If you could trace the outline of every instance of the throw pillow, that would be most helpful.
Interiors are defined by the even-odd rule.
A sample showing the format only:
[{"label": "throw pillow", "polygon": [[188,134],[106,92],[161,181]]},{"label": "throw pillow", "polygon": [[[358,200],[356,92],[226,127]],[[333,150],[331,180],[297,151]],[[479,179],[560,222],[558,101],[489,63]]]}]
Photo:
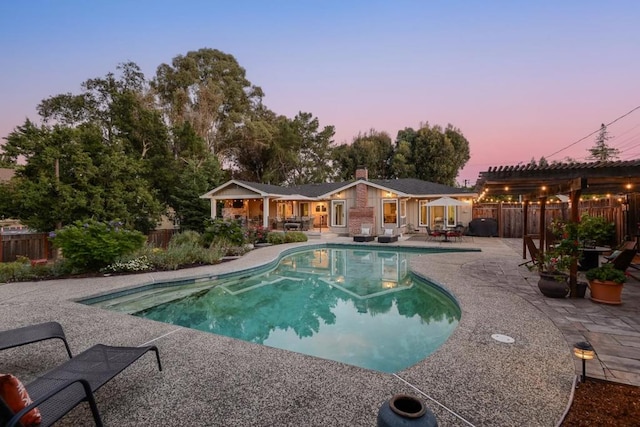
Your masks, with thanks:
[{"label": "throw pillow", "polygon": [[[14,414],[33,403],[24,386],[16,377],[10,374],[0,374],[0,395],[8,406],[12,410]],[[38,409],[34,408],[25,414],[20,420],[21,424],[26,427],[37,426],[41,421],[41,415]]]},{"label": "throw pillow", "polygon": [[361,228],[361,234],[365,235],[369,235],[370,233],[370,229],[368,228]]},{"label": "throw pillow", "polygon": [[393,229],[387,228],[386,228],[384,232],[384,234],[389,236],[393,235]]}]

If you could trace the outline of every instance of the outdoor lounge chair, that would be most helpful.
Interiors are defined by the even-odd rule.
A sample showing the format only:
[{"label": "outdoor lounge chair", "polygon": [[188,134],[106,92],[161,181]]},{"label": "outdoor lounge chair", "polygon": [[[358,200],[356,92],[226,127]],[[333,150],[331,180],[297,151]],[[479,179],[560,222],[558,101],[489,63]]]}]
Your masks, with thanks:
[{"label": "outdoor lounge chair", "polygon": [[62,339],[70,359],[72,354],[61,325],[57,322],[48,322],[0,332],[0,350],[2,350],[51,339]]},{"label": "outdoor lounge chair", "polygon": [[27,392],[33,403],[14,414],[4,400],[0,397],[0,425],[9,427],[16,425],[20,425],[19,420],[34,408],[38,408],[42,418],[40,427],[50,426],[82,402],[88,401],[96,426],[103,426],[94,398],[93,393],[150,350],[155,352],[159,370],[162,370],[159,353],[156,346],[134,347],[117,347],[98,344],[77,355],[61,365],[47,372],[25,386]]},{"label": "outdoor lounge chair", "polygon": [[518,265],[521,266],[525,265],[528,267],[537,263],[539,258],[539,250],[536,246],[534,241],[532,237],[526,234],[523,238],[530,255],[531,259]]},{"label": "outdoor lounge chair", "polygon": [[353,236],[353,241],[356,242],[368,242],[373,241],[375,240],[375,236],[373,233],[373,226],[370,224],[362,224],[361,227],[361,231],[360,233]]},{"label": "outdoor lounge chair", "polygon": [[382,235],[378,236],[378,242],[381,243],[386,243],[397,242],[398,240],[398,236],[396,232],[396,228],[385,227]]},{"label": "outdoor lounge chair", "polygon": [[611,263],[615,269],[620,270],[624,272],[631,277],[636,278],[632,275],[630,273],[626,273],[627,269],[632,266],[633,260],[636,254],[636,249],[623,249],[616,257],[607,261],[607,263]]}]

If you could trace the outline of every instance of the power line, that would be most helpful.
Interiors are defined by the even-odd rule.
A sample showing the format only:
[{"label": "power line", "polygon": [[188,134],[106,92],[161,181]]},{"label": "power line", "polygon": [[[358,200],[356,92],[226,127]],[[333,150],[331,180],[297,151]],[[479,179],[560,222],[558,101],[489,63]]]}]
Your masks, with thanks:
[{"label": "power line", "polygon": [[[577,144],[599,132],[601,128],[598,129],[589,134],[551,154],[544,158],[550,158],[559,153]],[[608,127],[613,124],[632,113],[640,108],[639,105],[628,112],[619,117],[607,124],[604,125]]]}]

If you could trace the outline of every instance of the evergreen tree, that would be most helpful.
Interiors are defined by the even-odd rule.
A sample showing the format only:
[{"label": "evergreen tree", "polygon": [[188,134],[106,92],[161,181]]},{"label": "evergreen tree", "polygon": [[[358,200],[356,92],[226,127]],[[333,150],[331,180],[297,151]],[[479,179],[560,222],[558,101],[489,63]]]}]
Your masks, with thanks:
[{"label": "evergreen tree", "polygon": [[594,146],[588,150],[590,154],[587,158],[588,160],[601,161],[607,161],[616,160],[619,156],[619,151],[617,148],[611,147],[606,142],[611,138],[608,133],[606,125],[602,124],[599,132],[596,138],[596,142]]}]

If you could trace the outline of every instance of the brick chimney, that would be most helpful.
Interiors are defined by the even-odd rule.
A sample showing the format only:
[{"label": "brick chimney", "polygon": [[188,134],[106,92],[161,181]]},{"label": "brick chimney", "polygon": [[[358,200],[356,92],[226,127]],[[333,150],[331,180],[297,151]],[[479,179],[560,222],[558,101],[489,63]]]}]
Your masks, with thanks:
[{"label": "brick chimney", "polygon": [[355,174],[355,178],[356,180],[361,179],[368,180],[368,170],[365,168],[360,168],[356,170]]},{"label": "brick chimney", "polygon": [[[369,224],[375,228],[375,224],[374,207],[367,206],[368,200],[368,186],[364,183],[358,183],[356,186],[356,195],[355,206],[349,207],[349,229],[350,235],[358,234],[361,230],[361,226],[364,224]],[[358,168],[355,173],[355,180],[368,180],[368,172],[366,168]]]}]

